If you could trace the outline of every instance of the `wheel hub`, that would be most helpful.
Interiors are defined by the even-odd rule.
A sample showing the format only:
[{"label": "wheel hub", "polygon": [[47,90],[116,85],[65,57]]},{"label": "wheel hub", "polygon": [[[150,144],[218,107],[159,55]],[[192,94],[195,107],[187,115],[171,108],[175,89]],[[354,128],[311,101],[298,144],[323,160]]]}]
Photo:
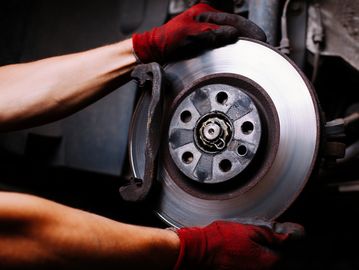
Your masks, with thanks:
[{"label": "wheel hub", "polygon": [[224,182],[234,178],[239,174],[248,166],[255,155],[259,146],[261,134],[261,124],[258,110],[251,98],[241,89],[233,86],[222,84],[210,84],[195,90],[186,97],[182,101],[173,115],[169,130],[170,153],[173,160],[182,173],[192,180],[202,183],[211,184]]}]

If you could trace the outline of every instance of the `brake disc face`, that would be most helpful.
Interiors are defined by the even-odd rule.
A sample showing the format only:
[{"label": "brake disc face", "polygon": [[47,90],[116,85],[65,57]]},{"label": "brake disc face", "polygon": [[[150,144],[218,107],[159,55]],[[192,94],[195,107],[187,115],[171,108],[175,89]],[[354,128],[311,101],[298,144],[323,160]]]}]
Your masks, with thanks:
[{"label": "brake disc face", "polygon": [[[216,219],[235,219],[260,218],[271,220],[279,216],[296,198],[307,182],[317,158],[319,142],[319,114],[317,104],[312,90],[304,77],[291,61],[266,45],[255,41],[240,40],[235,44],[210,51],[196,58],[168,65],[164,70],[171,86],[166,89],[166,117],[159,165],[158,182],[161,187],[155,205],[155,211],[168,224],[179,227],[184,226],[205,225]],[[130,149],[131,165],[136,177],[141,178],[144,151],[142,144],[146,106],[149,102],[145,95],[136,110],[130,136]]]}]

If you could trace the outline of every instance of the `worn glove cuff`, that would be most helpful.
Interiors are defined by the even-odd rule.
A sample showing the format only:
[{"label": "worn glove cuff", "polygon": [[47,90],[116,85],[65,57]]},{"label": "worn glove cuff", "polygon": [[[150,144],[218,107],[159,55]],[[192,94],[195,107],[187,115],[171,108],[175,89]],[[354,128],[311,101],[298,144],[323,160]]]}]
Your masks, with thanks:
[{"label": "worn glove cuff", "polygon": [[148,63],[155,62],[162,63],[164,59],[159,50],[157,45],[161,40],[161,33],[160,28],[155,28],[150,31],[142,33],[136,33],[132,35],[133,50],[136,55],[141,63]]},{"label": "worn glove cuff", "polygon": [[197,227],[193,227],[191,228],[183,228],[176,231],[177,235],[179,236],[180,242],[180,250],[178,258],[174,269],[177,270],[194,270],[194,269],[198,270],[203,263],[202,261],[206,254],[206,237],[202,229]]}]

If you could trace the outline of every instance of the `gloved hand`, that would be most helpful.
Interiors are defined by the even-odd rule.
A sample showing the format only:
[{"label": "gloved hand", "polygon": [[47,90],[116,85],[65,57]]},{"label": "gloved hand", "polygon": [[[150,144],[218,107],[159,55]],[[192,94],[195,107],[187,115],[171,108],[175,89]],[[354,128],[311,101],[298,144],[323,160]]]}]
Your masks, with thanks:
[{"label": "gloved hand", "polygon": [[178,230],[177,233],[180,239],[180,253],[174,270],[199,270],[203,269],[214,270],[227,270],[234,269],[247,270],[270,269],[279,259],[278,249],[288,240],[301,237],[304,233],[303,227],[297,224],[291,223],[264,223],[259,226],[249,225],[233,222],[217,221],[204,228],[195,227],[193,228],[183,228]]},{"label": "gloved hand", "polygon": [[168,62],[179,59],[194,56],[205,49],[222,46],[226,44],[235,42],[240,37],[246,37],[265,41],[266,37],[263,31],[251,21],[237,15],[220,12],[209,5],[202,0],[201,2],[171,20],[162,26],[141,34],[134,34],[132,38],[134,51],[136,55],[142,63],[156,62],[161,63]]}]

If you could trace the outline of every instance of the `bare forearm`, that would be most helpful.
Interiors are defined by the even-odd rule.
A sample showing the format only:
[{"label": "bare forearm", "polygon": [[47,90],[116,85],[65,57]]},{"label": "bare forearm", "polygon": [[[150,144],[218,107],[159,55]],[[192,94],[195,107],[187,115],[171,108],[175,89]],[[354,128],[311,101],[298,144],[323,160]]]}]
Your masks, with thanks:
[{"label": "bare forearm", "polygon": [[132,43],[130,39],[116,44],[106,46],[85,52],[51,58],[29,63],[5,66],[0,68],[0,90],[1,94],[0,105],[0,130],[18,129],[55,120],[65,116],[85,106],[91,102],[103,96],[123,82],[128,79],[128,75],[135,65],[136,60],[132,53]]},{"label": "bare forearm", "polygon": [[108,219],[30,196],[0,192],[2,205],[0,209],[0,269],[7,269],[147,269],[172,269],[178,256],[179,242],[177,235],[170,231],[159,229],[139,227],[116,222]]}]

